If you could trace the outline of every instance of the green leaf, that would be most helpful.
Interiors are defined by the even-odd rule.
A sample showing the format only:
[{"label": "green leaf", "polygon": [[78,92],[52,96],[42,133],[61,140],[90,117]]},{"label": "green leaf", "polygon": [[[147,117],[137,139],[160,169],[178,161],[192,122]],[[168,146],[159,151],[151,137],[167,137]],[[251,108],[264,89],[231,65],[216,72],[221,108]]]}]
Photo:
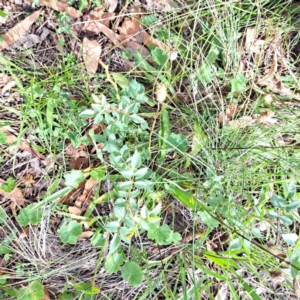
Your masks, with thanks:
[{"label": "green leaf", "polygon": [[85,178],[82,172],[83,171],[77,170],[73,170],[68,174],[67,174],[64,176],[65,180],[65,185],[68,187],[73,188],[77,188],[79,185]]},{"label": "green leaf", "polygon": [[286,201],[280,196],[275,194],[271,197],[271,202],[272,202],[275,208],[281,208],[285,206],[286,205],[287,205]]},{"label": "green leaf", "polygon": [[70,221],[67,225],[62,225],[58,231],[58,234],[60,238],[63,243],[76,244],[78,238],[82,233],[82,225],[77,222],[78,221],[72,220],[74,221]]},{"label": "green leaf", "polygon": [[121,239],[119,234],[115,233],[113,237],[113,238],[110,243],[109,254],[111,254],[117,250],[120,244]]},{"label": "green leaf", "polygon": [[30,224],[32,225],[36,225],[40,223],[42,219],[42,208],[40,207],[36,207],[36,204],[31,204],[26,207],[21,209],[17,218],[17,220],[21,227],[22,226],[26,226]]},{"label": "green leaf", "polygon": [[172,133],[167,139],[167,142],[168,146],[172,148],[172,150],[173,150],[178,153],[185,152],[187,151],[188,147],[188,143],[185,136],[182,134],[176,134]]},{"label": "green leaf", "polygon": [[0,224],[5,223],[8,218],[8,217],[5,211],[1,206],[0,209]]},{"label": "green leaf", "polygon": [[293,202],[292,203],[285,206],[284,208],[287,210],[293,210],[300,207],[300,200]]},{"label": "green leaf", "polygon": [[155,15],[151,14],[149,15],[143,16],[142,19],[142,25],[146,26],[150,26],[155,24],[159,21],[157,17]]},{"label": "green leaf", "polygon": [[161,49],[156,47],[155,49],[151,51],[151,55],[153,59],[159,66],[163,66],[166,62],[168,59],[168,57],[165,51]]},{"label": "green leaf", "polygon": [[90,241],[93,246],[96,247],[102,248],[105,244],[106,239],[104,237],[102,233],[98,232],[96,232],[92,237]]},{"label": "green leaf", "polygon": [[150,229],[148,232],[148,238],[152,239],[156,239],[155,240],[158,244],[165,245],[178,242],[181,238],[180,234],[176,233],[173,232],[167,224],[163,224],[162,226],[158,227],[155,225],[150,225]]},{"label": "green leaf", "polygon": [[139,285],[142,281],[143,273],[139,265],[135,262],[126,262],[122,268],[121,273],[122,278],[127,281],[131,286],[135,286]]},{"label": "green leaf", "polygon": [[288,191],[287,199],[292,199],[296,193],[296,187],[295,182],[292,182],[289,184]]},{"label": "green leaf", "polygon": [[18,294],[18,300],[38,300],[43,298],[44,296],[44,287],[38,280],[32,281],[34,282],[29,283],[27,287],[19,289]]},{"label": "green leaf", "polygon": [[112,222],[107,223],[104,227],[106,230],[112,233],[114,233],[118,231],[120,226],[120,223],[116,221],[112,221]]},{"label": "green leaf", "polygon": [[245,77],[242,73],[237,73],[233,79],[231,81],[231,94],[235,94],[233,93],[244,91],[246,88],[247,79]]},{"label": "green leaf", "polygon": [[0,188],[2,190],[7,193],[8,193],[12,192],[17,185],[17,183],[13,178],[9,177],[6,181],[6,182],[1,185]]},{"label": "green leaf", "polygon": [[207,212],[205,211],[200,211],[197,213],[200,217],[202,222],[208,226],[208,227],[213,228],[218,226],[219,224],[220,223]]},{"label": "green leaf", "polygon": [[91,295],[98,294],[100,290],[97,287],[93,286],[91,282],[82,282],[74,285],[75,290],[83,292],[87,295]]},{"label": "green leaf", "polygon": [[149,171],[150,170],[146,167],[139,169],[134,173],[135,179],[142,179],[144,177],[148,177],[145,175],[148,175]]},{"label": "green leaf", "polygon": [[8,15],[7,14],[0,9],[0,17],[4,18]]},{"label": "green leaf", "polygon": [[2,144],[6,143],[7,139],[7,136],[4,132],[0,131],[0,144]]},{"label": "green leaf", "polygon": [[123,74],[119,73],[112,72],[109,74],[111,74],[114,80],[122,89],[125,88],[129,87],[129,81]]},{"label": "green leaf", "polygon": [[293,224],[293,221],[288,217],[284,215],[280,216],[281,221],[286,225],[290,226],[291,225]]},{"label": "green leaf", "polygon": [[124,256],[125,256],[123,252],[119,250],[119,251],[112,253],[114,254],[109,254],[107,255],[104,263],[104,267],[108,273],[116,273],[119,269],[122,264],[123,264],[124,260]]},{"label": "green leaf", "polygon": [[202,150],[207,141],[207,137],[200,127],[198,123],[194,122],[194,135],[192,143],[192,150],[190,154],[193,155],[199,154],[197,153]]},{"label": "green leaf", "polygon": [[141,163],[141,156],[137,150],[135,150],[134,154],[131,159],[131,169],[133,169],[133,170],[140,167]]},{"label": "green leaf", "polygon": [[91,118],[95,116],[96,114],[97,113],[93,110],[91,109],[87,109],[83,111],[79,114],[79,116],[87,118]]}]

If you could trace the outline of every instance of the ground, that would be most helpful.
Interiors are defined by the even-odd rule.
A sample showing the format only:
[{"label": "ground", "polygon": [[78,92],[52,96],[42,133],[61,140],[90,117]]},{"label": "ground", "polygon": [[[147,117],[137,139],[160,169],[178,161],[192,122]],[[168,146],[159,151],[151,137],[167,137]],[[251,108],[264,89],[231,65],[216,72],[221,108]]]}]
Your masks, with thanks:
[{"label": "ground", "polygon": [[299,14],[300,6],[296,1],[254,1],[249,2],[145,0],[136,1],[98,0],[61,1],[47,0],[3,0],[0,4],[0,230],[0,299],[295,299],[299,299],[299,222],[300,192],[299,188],[300,150]]}]

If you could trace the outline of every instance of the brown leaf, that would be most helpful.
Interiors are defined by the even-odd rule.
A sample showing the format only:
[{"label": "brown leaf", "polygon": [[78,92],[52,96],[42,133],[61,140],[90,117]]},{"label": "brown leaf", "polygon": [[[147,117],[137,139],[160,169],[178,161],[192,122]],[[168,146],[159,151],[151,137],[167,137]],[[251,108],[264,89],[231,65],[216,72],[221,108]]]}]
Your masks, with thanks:
[{"label": "brown leaf", "polygon": [[115,14],[113,13],[108,12],[104,12],[104,7],[101,5],[90,12],[87,16],[86,21],[84,25],[84,30],[86,30],[97,34],[101,32],[101,28],[103,28],[98,24],[104,24],[108,29],[110,25],[110,21],[114,20],[114,18]]},{"label": "brown leaf", "polygon": [[276,123],[277,120],[272,118],[275,114],[274,112],[268,109],[260,115],[258,119],[258,122],[263,124],[272,123]]},{"label": "brown leaf", "polygon": [[228,124],[230,126],[234,129],[241,128],[243,128],[251,125],[255,123],[255,119],[254,119],[250,116],[246,116],[239,118],[235,120],[229,121]]},{"label": "brown leaf", "polygon": [[143,44],[144,43],[149,49],[150,47],[150,45],[154,45],[159,48],[161,49],[165,49],[166,48],[163,43],[162,43],[148,34],[147,32],[144,32],[143,36],[144,36]]},{"label": "brown leaf", "polygon": [[179,243],[188,243],[193,240],[194,241],[195,241],[200,237],[206,232],[206,229],[204,228],[200,230],[199,231],[187,234]]},{"label": "brown leaf", "polygon": [[271,277],[274,282],[279,283],[284,282],[285,280],[285,276],[282,272],[278,271],[271,271],[270,274]]},{"label": "brown leaf", "polygon": [[86,232],[82,232],[82,234],[78,237],[84,239],[89,239],[92,235],[93,237],[94,232],[90,231],[84,231]]},{"label": "brown leaf", "polygon": [[92,73],[96,73],[98,66],[98,61],[100,58],[101,51],[101,47],[99,43],[96,40],[92,40],[92,41],[85,37],[83,40],[83,57],[87,70]]},{"label": "brown leaf", "polygon": [[[74,8],[73,7],[69,7],[67,4],[60,1],[54,0],[39,0],[39,4],[42,5],[44,5],[53,9],[60,12],[67,12],[70,16],[74,18],[78,18],[82,16],[82,13]],[[28,0],[29,2],[33,2],[33,0]]]},{"label": "brown leaf", "polygon": [[94,193],[93,189],[96,183],[96,181],[92,178],[90,178],[86,181],[82,195],[75,201],[75,205],[78,207],[81,207],[83,202],[90,203],[90,199],[91,199]]},{"label": "brown leaf", "polygon": [[118,27],[119,33],[120,31],[119,37],[121,41],[124,41],[128,39],[131,39],[135,41],[140,44],[144,41],[144,36],[142,31],[140,30],[142,29],[140,23],[135,19],[130,19],[129,17],[125,17],[123,22],[122,25],[123,26]]},{"label": "brown leaf", "polygon": [[49,293],[46,287],[44,285],[44,297],[38,300],[51,300]]},{"label": "brown leaf", "polygon": [[[11,202],[10,207],[13,212],[16,212],[16,208],[20,206],[26,207],[25,199],[24,199],[22,191],[18,188],[17,187],[12,190],[14,191],[8,192],[4,192],[1,188],[0,191],[0,195],[5,197],[11,200]],[[2,184],[5,183],[5,180],[0,179],[0,183]]]},{"label": "brown leaf", "polygon": [[27,31],[30,27],[37,19],[41,13],[41,9],[40,9],[29,16],[15,26],[6,33],[4,35],[2,43],[0,43],[0,51],[1,51],[6,48],[15,43],[21,36],[25,35]]},{"label": "brown leaf", "polygon": [[[40,159],[44,159],[46,158],[44,155],[40,153],[36,150],[30,147],[27,143],[20,141],[17,145],[17,147],[24,151],[26,151],[34,155]],[[2,127],[0,127],[0,131],[4,132],[7,136],[7,138],[6,142],[9,144],[11,144],[17,141],[18,139],[16,136],[6,129]]]},{"label": "brown leaf", "polygon": [[74,206],[72,207],[68,207],[68,210],[71,214],[79,216],[82,212],[82,209],[77,207],[78,206]]}]

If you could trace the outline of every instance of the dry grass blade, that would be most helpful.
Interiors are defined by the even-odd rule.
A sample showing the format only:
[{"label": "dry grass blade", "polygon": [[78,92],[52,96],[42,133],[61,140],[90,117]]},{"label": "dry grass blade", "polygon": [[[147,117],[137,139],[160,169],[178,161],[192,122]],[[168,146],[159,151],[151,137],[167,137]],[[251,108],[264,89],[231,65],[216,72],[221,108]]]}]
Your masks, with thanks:
[{"label": "dry grass blade", "polygon": [[21,36],[25,35],[32,24],[36,21],[39,16],[42,10],[38,10],[28,17],[19,23],[11,29],[5,34],[4,35],[2,43],[0,43],[0,51],[1,51],[15,43]]},{"label": "dry grass blade", "polygon": [[98,61],[100,58],[101,51],[101,47],[99,43],[95,40],[92,41],[87,38],[84,38],[83,43],[83,57],[87,70],[92,73],[96,73],[98,66]]}]

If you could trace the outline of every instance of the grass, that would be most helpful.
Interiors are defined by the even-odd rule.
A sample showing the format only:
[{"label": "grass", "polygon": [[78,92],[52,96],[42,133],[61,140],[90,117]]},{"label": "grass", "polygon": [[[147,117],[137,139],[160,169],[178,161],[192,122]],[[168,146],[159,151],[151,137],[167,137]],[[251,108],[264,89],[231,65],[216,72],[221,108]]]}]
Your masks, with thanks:
[{"label": "grass", "polygon": [[[154,68],[141,57],[131,57],[135,62],[134,69],[120,75],[144,86],[146,101],[139,106],[134,96],[131,102],[146,123],[127,122],[118,103],[118,95],[129,97],[131,92],[118,84],[118,90],[106,79],[115,72],[112,62],[109,73],[88,74],[73,54],[63,55],[52,52],[55,64],[46,60],[41,69],[28,66],[25,61],[38,62],[38,52],[19,52],[18,57],[10,58],[9,51],[0,56],[1,73],[9,74],[16,82],[15,90],[21,97],[8,106],[1,105],[1,126],[9,126],[34,149],[46,157],[35,168],[30,165],[32,159],[16,149],[12,151],[5,141],[1,146],[1,179],[13,178],[29,204],[40,206],[41,219],[37,210],[4,209],[1,213],[1,252],[5,270],[0,275],[3,299],[25,299],[26,292],[33,299],[42,299],[35,295],[45,287],[51,298],[70,299],[273,299],[296,299],[300,296],[295,288],[299,266],[298,224],[299,178],[299,101],[292,94],[299,93],[299,39],[298,8],[291,9],[290,1],[221,2],[214,0],[195,3],[178,1],[179,8],[169,11],[152,11],[158,22],[146,28],[152,36],[170,44],[178,56],[174,61],[166,60]],[[288,96],[280,89],[275,92],[271,85],[260,85],[260,80],[269,70],[277,59],[279,79],[291,92]],[[94,134],[90,132],[95,116],[86,113],[101,101],[101,105],[113,105],[105,111],[113,111],[100,122],[109,128],[105,141],[102,136],[106,129],[94,127]],[[158,106],[155,101],[155,90],[158,83],[165,83],[168,93],[166,100]],[[252,54],[245,44],[250,38],[249,27],[254,27],[257,34],[252,43],[264,41]],[[74,227],[67,226],[80,223],[84,232],[93,231],[93,238],[82,239]],[[87,196],[80,204],[82,211],[79,216],[69,210],[84,192]],[[73,157],[81,154],[87,159],[78,162],[84,171],[74,170]],[[29,216],[28,224],[20,226],[21,210]],[[273,119],[262,120],[262,115],[269,110],[275,113]],[[130,168],[148,173],[141,176],[128,174]],[[138,269],[125,269],[128,262],[137,262]],[[113,181],[113,189],[105,190],[102,185]],[[61,227],[70,230],[66,237],[59,234]],[[86,188],[90,177],[94,179],[93,188]],[[113,49],[108,55],[106,63],[118,51]],[[244,118],[252,121],[251,125],[242,126]],[[151,58],[161,60],[162,56],[152,53]],[[119,150],[110,150],[106,140]],[[135,90],[142,88],[136,83],[132,83]],[[266,96],[272,96],[272,102],[266,100]],[[143,278],[136,276],[142,270]]]}]

